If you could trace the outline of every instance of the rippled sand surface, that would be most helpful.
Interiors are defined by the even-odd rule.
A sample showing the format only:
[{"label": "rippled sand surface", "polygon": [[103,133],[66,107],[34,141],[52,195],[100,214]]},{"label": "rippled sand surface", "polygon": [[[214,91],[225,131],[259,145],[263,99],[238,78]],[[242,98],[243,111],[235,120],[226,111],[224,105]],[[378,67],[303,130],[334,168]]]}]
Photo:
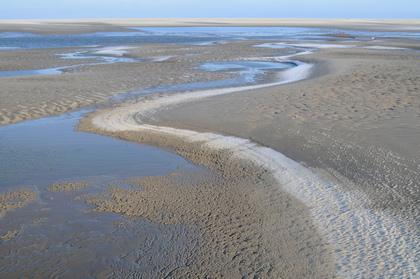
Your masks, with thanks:
[{"label": "rippled sand surface", "polygon": [[[93,64],[69,68],[62,75],[2,77],[0,121],[4,125],[87,107],[99,108],[80,123],[77,129],[130,141],[152,144],[183,156],[198,167],[183,167],[168,175],[124,178],[94,177],[55,181],[40,190],[32,185],[0,194],[2,221],[1,249],[5,262],[0,272],[5,277],[37,276],[125,277],[153,278],[169,276],[175,278],[256,278],[384,278],[413,278],[418,275],[419,237],[419,153],[418,96],[420,69],[416,63],[420,57],[418,41],[409,39],[356,38],[350,37],[303,45],[299,42],[282,42],[280,51],[272,46],[256,47],[268,41],[234,41],[208,45],[170,45],[152,44],[132,45],[124,55],[143,62],[97,65]],[[299,67],[268,76],[263,86],[184,92],[165,92],[139,96],[120,103],[106,101],[117,94],[163,85],[215,80],[237,76],[231,73],[201,71],[191,68],[203,62],[246,61],[255,59],[264,61],[299,60]],[[45,68],[80,64],[78,60],[61,60],[56,54],[90,49],[88,48],[33,50],[2,50],[5,70]],[[300,55],[290,57],[290,51],[297,51]]]}]

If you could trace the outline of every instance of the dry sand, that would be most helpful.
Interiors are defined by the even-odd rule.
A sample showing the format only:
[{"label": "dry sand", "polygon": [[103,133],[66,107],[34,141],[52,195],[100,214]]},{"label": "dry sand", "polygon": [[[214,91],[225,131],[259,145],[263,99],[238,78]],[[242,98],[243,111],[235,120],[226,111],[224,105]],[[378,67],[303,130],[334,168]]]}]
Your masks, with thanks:
[{"label": "dry sand", "polygon": [[[144,142],[167,148],[206,168],[204,172],[184,171],[161,177],[127,179],[134,189],[121,188],[114,184],[107,192],[78,198],[95,205],[94,211],[119,213],[128,218],[143,217],[153,223],[174,226],[182,225],[192,229],[195,241],[183,240],[182,245],[167,252],[174,259],[158,270],[147,270],[147,276],[252,278],[256,276],[264,278],[329,278],[334,275],[372,277],[366,265],[373,266],[379,277],[398,274],[407,279],[418,271],[413,260],[419,252],[415,247],[394,247],[418,243],[419,189],[418,153],[420,132],[418,111],[420,82],[419,53],[406,51],[362,48],[377,45],[376,41],[352,43],[358,47],[321,50],[296,58],[314,65],[311,78],[298,82],[173,103],[162,108],[158,106],[143,113],[145,107],[158,103],[166,94],[157,94],[132,100],[126,104],[92,114],[80,124],[79,129],[133,141]],[[206,46],[179,46],[141,45],[129,50],[130,57],[172,57],[161,62],[126,63],[109,65],[94,65],[73,68],[63,75],[2,78],[1,124],[6,125],[20,121],[64,112],[99,103],[119,93],[171,83],[220,79],[227,75],[189,70],[191,66],[204,61],[229,61],[246,58],[275,56],[273,49],[250,47],[261,42],[232,42],[227,44]],[[248,156],[249,151],[244,147],[243,155],[236,149],[202,132],[209,132],[246,139],[286,155],[332,183],[335,193],[345,193],[337,200],[319,200],[327,190],[320,188],[309,205],[305,196],[294,195],[287,183],[279,185],[276,166],[272,169]],[[367,242],[359,243],[345,225],[347,216],[366,213],[384,219],[358,224],[362,227],[356,233],[368,233],[364,226],[393,228],[395,217],[414,234],[410,239],[396,231],[377,239],[375,233],[357,236]],[[63,61],[52,55],[62,50],[2,50],[9,61],[20,61],[19,69],[13,62],[3,70],[27,69],[33,62],[24,58],[37,54],[44,58],[45,67],[62,66]],[[362,22],[347,24],[348,28],[362,28],[362,24],[383,30],[406,24],[418,29],[418,22]],[[380,42],[382,46],[419,49],[418,42],[407,40],[385,40]],[[154,256],[137,254],[127,260],[138,264],[150,261]],[[55,191],[78,190],[71,183],[57,184],[51,186]],[[332,208],[329,215],[315,215],[317,207]],[[197,134],[180,135],[178,130],[171,130],[165,127],[201,132]],[[352,196],[362,198],[362,203],[345,203]],[[184,234],[174,229],[165,231],[181,239]],[[400,256],[392,268],[387,265],[394,259],[387,254]],[[107,130],[94,123],[116,124]],[[298,22],[289,23],[294,26],[305,26],[309,21]],[[340,212],[341,198],[349,210]],[[138,271],[126,267],[128,276]],[[379,248],[374,241],[385,240]],[[8,239],[16,235],[16,231],[10,231]],[[336,238],[331,236],[330,231],[338,231]],[[139,129],[140,122],[150,125]],[[120,26],[133,26],[131,21]],[[185,56],[190,53],[202,55]]]}]

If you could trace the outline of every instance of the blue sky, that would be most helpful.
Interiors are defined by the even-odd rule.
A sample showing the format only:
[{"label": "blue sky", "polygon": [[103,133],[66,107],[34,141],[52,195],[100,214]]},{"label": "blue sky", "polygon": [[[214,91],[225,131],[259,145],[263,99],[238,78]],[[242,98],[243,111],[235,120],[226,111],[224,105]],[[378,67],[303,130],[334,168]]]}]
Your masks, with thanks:
[{"label": "blue sky", "polygon": [[420,15],[420,7],[419,0],[286,0],[0,0],[0,19],[69,19],[92,18],[375,18],[418,19]]}]

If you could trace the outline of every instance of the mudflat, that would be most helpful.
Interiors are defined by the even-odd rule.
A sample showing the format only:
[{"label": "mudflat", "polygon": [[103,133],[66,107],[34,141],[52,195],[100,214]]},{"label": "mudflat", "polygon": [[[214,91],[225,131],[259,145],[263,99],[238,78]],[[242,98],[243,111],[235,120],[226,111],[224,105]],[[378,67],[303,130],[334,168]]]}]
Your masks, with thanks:
[{"label": "mudflat", "polygon": [[[419,188],[419,135],[420,46],[418,40],[387,38],[377,38],[345,41],[338,37],[328,43],[286,42],[285,52],[304,47],[314,49],[282,60],[297,60],[311,66],[306,77],[290,83],[281,84],[289,72],[285,70],[266,79],[264,87],[250,87],[214,94],[211,89],[203,93],[167,92],[140,96],[117,103],[108,103],[108,99],[121,93],[168,84],[215,80],[236,76],[231,73],[199,71],[190,67],[206,62],[261,60],[274,60],[284,55],[269,47],[253,47],[267,41],[234,41],[218,44],[197,46],[152,44],[131,45],[125,56],[150,60],[145,62],[77,66],[69,69],[62,75],[40,76],[2,77],[0,121],[4,125],[87,107],[101,108],[82,120],[77,129],[132,141],[145,143],[171,149],[205,170],[182,170],[166,176],[125,179],[130,188],[113,185],[102,193],[88,196],[77,193],[80,189],[92,185],[86,182],[56,183],[50,188],[63,193],[74,190],[78,199],[94,205],[92,212],[117,213],[130,220],[144,220],[166,226],[163,233],[179,239],[163,249],[158,241],[139,246],[157,251],[142,258],[141,252],[123,251],[126,274],[143,274],[147,276],[202,277],[329,278],[333,276],[390,276],[398,274],[407,279],[419,272],[415,262],[418,254]],[[418,21],[371,21],[319,20],[259,21],[171,20],[152,22],[117,20],[105,22],[114,28],[127,26],[180,25],[233,24],[242,25],[317,26],[355,29],[392,30],[416,30]],[[2,70],[33,69],[69,65],[77,65],[77,61],[59,59],[56,54],[81,49],[2,50]],[[143,267],[151,260],[157,267],[136,270],[131,263]],[[18,239],[18,231],[10,231],[3,240]],[[1,196],[5,202],[20,195],[8,193]],[[35,31],[42,33],[51,30],[48,23]],[[66,31],[58,30],[53,32],[82,32],[73,26]],[[24,24],[3,27],[19,31]],[[155,258],[162,253],[169,255],[165,260]],[[31,195],[21,206],[25,206],[34,199]],[[7,213],[16,208],[1,206]],[[111,267],[107,276],[116,275]],[[99,25],[86,23],[90,29]]]}]

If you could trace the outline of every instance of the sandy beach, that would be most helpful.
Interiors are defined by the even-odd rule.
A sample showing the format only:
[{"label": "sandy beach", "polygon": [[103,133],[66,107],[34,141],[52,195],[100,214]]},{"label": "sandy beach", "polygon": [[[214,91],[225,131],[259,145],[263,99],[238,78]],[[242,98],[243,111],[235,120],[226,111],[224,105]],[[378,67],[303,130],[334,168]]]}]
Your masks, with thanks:
[{"label": "sandy beach", "polygon": [[[68,68],[60,75],[1,77],[0,125],[6,125],[86,108],[99,109],[84,118],[78,126],[78,130],[160,147],[182,156],[200,168],[179,170],[168,175],[148,177],[128,177],[119,184],[131,187],[121,187],[116,183],[103,190],[88,194],[82,190],[97,183],[90,181],[58,182],[48,186],[49,198],[75,200],[92,206],[80,215],[116,213],[132,223],[151,222],[161,234],[152,241],[125,223],[127,234],[138,236],[135,250],[119,248],[120,242],[113,243],[121,263],[74,269],[67,267],[57,273],[64,276],[88,274],[98,276],[100,268],[104,277],[132,276],[186,278],[389,278],[413,278],[418,275],[420,198],[419,179],[419,137],[420,44],[418,40],[402,38],[369,38],[352,36],[352,30],[393,31],[420,31],[420,22],[407,20],[176,20],[135,20],[23,22],[0,21],[0,31],[33,32],[42,34],[111,31],[126,31],[123,27],[154,26],[298,26],[345,28],[347,37],[337,36],[327,42],[271,42],[282,46],[281,52],[271,47],[261,40],[229,41],[206,45],[132,44],[118,50],[118,55],[142,61],[138,63],[101,64],[92,58],[91,64]],[[300,62],[297,67],[266,76],[263,84],[224,89],[210,89],[187,92],[174,91],[135,96],[122,102],[110,102],[109,98],[119,94],[163,85],[220,80],[238,75],[233,73],[204,71],[191,68],[205,62],[252,61]],[[59,54],[81,51],[96,52],[104,49],[96,47],[1,50],[1,72],[80,65],[78,59],[61,59]],[[7,215],[38,202],[39,213],[49,206],[47,199],[29,188],[0,194],[1,214]],[[18,249],[20,229],[7,229],[1,238],[4,249]],[[107,242],[108,234],[84,240],[86,248]],[[0,271],[7,276],[32,274],[30,270]],[[33,212],[31,224],[40,223],[40,216]],[[111,235],[114,240],[121,233],[120,226]],[[96,259],[96,255],[83,255],[88,260]],[[44,246],[38,245],[33,250],[42,251]],[[284,54],[299,48],[299,53]],[[69,258],[77,266],[78,258]],[[49,261],[45,266],[52,267],[55,262]],[[19,263],[31,263],[28,258]]]}]

